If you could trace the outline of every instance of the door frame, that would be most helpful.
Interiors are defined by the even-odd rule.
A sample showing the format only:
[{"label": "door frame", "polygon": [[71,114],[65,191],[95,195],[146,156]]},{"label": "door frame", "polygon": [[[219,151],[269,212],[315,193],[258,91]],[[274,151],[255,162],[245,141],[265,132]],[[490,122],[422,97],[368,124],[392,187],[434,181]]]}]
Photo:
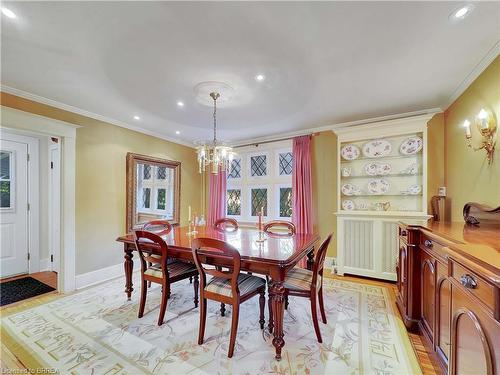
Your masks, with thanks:
[{"label": "door frame", "polygon": [[61,246],[60,257],[60,271],[57,278],[58,283],[58,291],[67,293],[75,290],[75,258],[76,254],[75,223],[75,187],[76,183],[75,179],[76,157],[76,129],[80,127],[69,123],[46,117],[3,106],[1,106],[0,125],[5,128],[23,132],[41,134],[48,136],[57,136],[61,141],[60,150],[61,170],[60,168],[61,190],[61,197],[60,242]]},{"label": "door frame", "polygon": [[[60,273],[60,240],[56,245],[53,241],[53,234],[56,229],[61,227],[61,216],[60,212],[61,206],[61,178],[60,174],[61,170],[60,139],[56,137],[49,137],[48,156],[48,161],[50,165],[49,172],[50,174],[48,180],[48,200],[49,236],[48,240],[50,264],[51,271]],[[59,210],[57,213],[53,208],[53,199],[52,192],[55,188],[55,199],[59,201]],[[58,150],[56,164],[55,168],[53,167],[52,150]],[[55,173],[58,173],[56,184],[54,182]],[[53,142],[50,138],[56,138],[58,142]],[[57,263],[57,267],[53,266]]]},{"label": "door frame", "polygon": [[2,128],[0,131],[1,136],[7,135],[10,141],[27,144],[28,161],[27,164],[27,196],[29,207],[27,210],[28,224],[28,248],[27,250],[29,255],[28,260],[28,273],[40,272],[40,267],[39,247],[40,239],[40,221],[39,196],[40,187],[39,182],[39,172],[40,168],[39,161],[40,157],[39,152],[39,139],[25,134],[19,134],[19,132]]}]

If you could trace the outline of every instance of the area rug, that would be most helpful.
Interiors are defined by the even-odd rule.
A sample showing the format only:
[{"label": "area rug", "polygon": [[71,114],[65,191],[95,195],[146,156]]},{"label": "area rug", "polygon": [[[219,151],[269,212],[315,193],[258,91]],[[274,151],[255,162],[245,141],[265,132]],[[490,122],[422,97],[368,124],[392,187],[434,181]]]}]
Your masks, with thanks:
[{"label": "area rug", "polygon": [[54,288],[39,281],[31,277],[28,276],[17,279],[0,283],[0,306],[4,306],[16,302],[50,292],[55,290]]},{"label": "area rug", "polygon": [[[324,280],[328,325],[320,323],[324,343],[318,344],[313,329],[309,304],[307,299],[290,297],[290,305],[285,314],[285,344],[282,361],[275,361],[271,335],[265,330],[260,330],[258,322],[258,297],[246,302],[241,307],[235,355],[230,361],[227,356],[231,318],[230,306],[225,317],[220,317],[218,303],[209,301],[204,345],[197,345],[199,310],[194,308],[192,285],[187,281],[174,284],[163,327],[156,326],[159,309],[160,288],[153,285],[149,291],[144,318],[137,319],[139,290],[134,291],[131,302],[125,299],[123,279],[116,279],[95,287],[22,311],[4,312],[1,320],[2,340],[24,365],[31,368],[57,369],[60,374],[287,374],[419,374],[420,370],[400,322],[392,308],[386,288],[339,280]],[[139,284],[135,273],[135,287]]]}]

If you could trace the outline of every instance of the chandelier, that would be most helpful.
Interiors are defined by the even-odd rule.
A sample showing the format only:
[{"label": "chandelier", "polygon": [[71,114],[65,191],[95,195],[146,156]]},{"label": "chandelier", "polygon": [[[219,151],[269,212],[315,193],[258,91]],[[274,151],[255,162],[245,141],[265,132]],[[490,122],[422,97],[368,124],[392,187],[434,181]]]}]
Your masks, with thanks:
[{"label": "chandelier", "polygon": [[214,105],[213,118],[213,141],[202,144],[196,149],[199,166],[199,173],[205,172],[207,167],[208,167],[212,174],[218,174],[219,170],[220,169],[224,170],[228,168],[235,154],[230,147],[221,142],[218,142],[216,136],[216,122],[217,100],[221,95],[217,92],[211,92],[210,96],[213,100]]}]

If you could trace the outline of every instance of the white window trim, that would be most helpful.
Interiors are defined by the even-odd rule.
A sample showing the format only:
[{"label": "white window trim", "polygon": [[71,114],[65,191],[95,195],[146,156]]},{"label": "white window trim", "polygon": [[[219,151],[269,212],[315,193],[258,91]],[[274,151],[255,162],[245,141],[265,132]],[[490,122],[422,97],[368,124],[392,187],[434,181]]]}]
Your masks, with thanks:
[{"label": "white window trim", "polygon": [[[236,158],[241,160],[241,178],[228,178],[226,190],[237,189],[241,190],[241,215],[227,215],[227,203],[226,206],[226,213],[227,217],[233,218],[242,223],[256,223],[258,220],[256,216],[251,216],[251,188],[268,188],[268,210],[267,215],[263,220],[291,220],[291,217],[279,217],[279,191],[280,187],[292,187],[292,175],[279,175],[279,153],[292,152],[292,142],[289,140],[260,145],[257,150],[255,146],[250,146],[236,149],[237,154]],[[267,176],[251,176],[251,156],[266,155],[266,162]]]}]

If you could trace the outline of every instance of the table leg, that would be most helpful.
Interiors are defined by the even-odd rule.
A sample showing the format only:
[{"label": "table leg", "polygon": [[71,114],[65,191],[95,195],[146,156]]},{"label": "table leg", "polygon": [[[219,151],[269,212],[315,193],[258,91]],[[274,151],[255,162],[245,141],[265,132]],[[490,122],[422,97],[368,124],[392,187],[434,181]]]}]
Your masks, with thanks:
[{"label": "table leg", "polygon": [[124,266],[126,283],[125,286],[125,291],[127,295],[127,299],[130,301],[131,300],[131,296],[133,289],[132,275],[133,271],[133,249],[128,244],[124,244],[124,253],[125,251],[124,259],[125,257]]},{"label": "table leg", "polygon": [[315,247],[311,248],[310,252],[307,253],[307,269],[312,271],[313,270],[314,260],[314,248]]},{"label": "table leg", "polygon": [[285,289],[283,281],[272,281],[270,290],[271,292],[272,303],[273,321],[273,331],[274,337],[272,342],[275,348],[276,353],[275,358],[277,361],[281,360],[281,350],[285,343],[284,338],[283,326],[284,310]]}]

